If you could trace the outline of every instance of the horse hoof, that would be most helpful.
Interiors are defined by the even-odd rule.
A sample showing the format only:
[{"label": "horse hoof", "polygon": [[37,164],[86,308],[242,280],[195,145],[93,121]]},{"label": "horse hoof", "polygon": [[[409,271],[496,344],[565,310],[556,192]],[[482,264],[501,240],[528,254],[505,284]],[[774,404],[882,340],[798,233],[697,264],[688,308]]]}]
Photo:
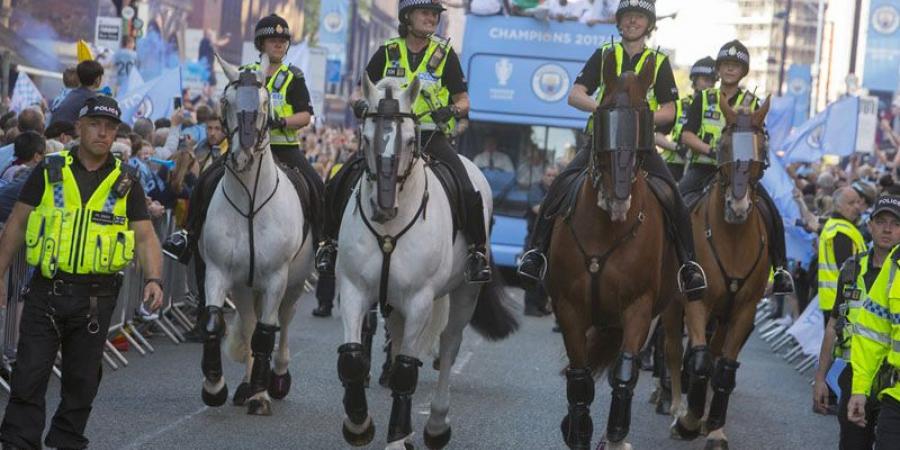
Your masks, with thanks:
[{"label": "horse hoof", "polygon": [[247,401],[247,414],[251,415],[268,416],[272,416],[271,401],[264,399],[251,399]]},{"label": "horse hoof", "polygon": [[243,381],[237,388],[235,392],[232,400],[234,406],[244,406],[248,398],[252,396],[249,383]]},{"label": "horse hoof", "polygon": [[290,391],[291,383],[291,376],[289,370],[283,375],[278,375],[273,372],[268,389],[269,396],[274,399],[280,400],[286,397]]},{"label": "horse hoof", "polygon": [[704,450],[728,450],[729,448],[728,441],[723,439],[709,439],[705,445]]},{"label": "horse hoof", "polygon": [[424,441],[427,447],[431,450],[439,450],[445,447],[449,442],[451,438],[451,428],[448,427],[447,430],[440,434],[436,435],[431,435],[426,428],[424,432]]},{"label": "horse hoof", "polygon": [[218,407],[223,405],[227,400],[228,394],[228,390],[227,385],[223,385],[222,389],[217,393],[210,393],[203,389],[201,391],[201,398],[205,405],[212,407]]},{"label": "horse hoof", "polygon": [[[576,436],[569,436],[568,433],[570,418],[568,414],[562,420],[560,425],[562,434],[567,447],[573,450],[590,450],[590,439],[586,442],[577,442]],[[603,449],[604,441],[598,445],[597,450]]]},{"label": "horse hoof", "polygon": [[674,422],[671,427],[671,437],[675,439],[688,441],[696,439],[700,434],[700,430],[690,430],[682,425],[679,418],[676,418]]},{"label": "horse hoof", "polygon": [[345,422],[342,427],[343,436],[346,442],[352,446],[357,447],[365,446],[372,442],[375,434],[375,428],[374,423],[370,418],[366,418],[369,424],[367,428],[360,433],[356,433],[349,429],[348,428]]}]

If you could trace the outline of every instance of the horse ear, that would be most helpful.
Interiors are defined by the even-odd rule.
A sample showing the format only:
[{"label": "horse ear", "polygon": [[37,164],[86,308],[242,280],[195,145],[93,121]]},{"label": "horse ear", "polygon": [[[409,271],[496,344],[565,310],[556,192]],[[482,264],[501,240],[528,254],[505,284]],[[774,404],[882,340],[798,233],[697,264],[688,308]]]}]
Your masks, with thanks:
[{"label": "horse ear", "polygon": [[261,84],[265,84],[266,76],[272,63],[268,55],[264,53],[261,57],[258,73],[257,71],[257,77]]},{"label": "horse ear", "polygon": [[718,97],[719,108],[723,113],[726,120],[726,124],[733,124],[737,122],[737,113],[731,106],[720,90]]},{"label": "horse ear", "polygon": [[653,83],[655,78],[656,56],[651,54],[647,57],[639,74],[638,73],[638,78],[641,88],[642,93],[646,93],[647,91]]},{"label": "horse ear", "polygon": [[766,99],[762,106],[756,111],[752,114],[752,118],[751,123],[756,127],[760,128],[763,126],[766,117],[771,105],[771,94]]},{"label": "horse ear", "polygon": [[614,50],[610,49],[603,58],[602,73],[602,80],[605,87],[604,90],[604,95],[614,91],[618,82],[619,78],[615,54]]},{"label": "horse ear", "polygon": [[226,76],[230,82],[234,82],[238,79],[239,73],[237,67],[231,64],[226,61],[217,53],[214,53],[215,57],[219,64],[222,68]]},{"label": "horse ear", "polygon": [[404,95],[408,105],[412,106],[415,102],[418,97],[421,87],[419,78],[415,77],[405,90]]}]

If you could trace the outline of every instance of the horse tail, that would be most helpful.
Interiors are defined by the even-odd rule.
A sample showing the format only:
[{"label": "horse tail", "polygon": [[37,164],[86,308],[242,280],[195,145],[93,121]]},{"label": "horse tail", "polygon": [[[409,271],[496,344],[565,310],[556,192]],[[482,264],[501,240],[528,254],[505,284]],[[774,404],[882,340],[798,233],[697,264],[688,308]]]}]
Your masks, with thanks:
[{"label": "horse tail", "polygon": [[621,327],[611,327],[607,325],[602,325],[594,323],[588,330],[586,338],[587,342],[587,346],[588,366],[595,377],[600,377],[603,373],[619,354],[623,337],[623,331]]},{"label": "horse tail", "polygon": [[492,280],[481,288],[470,324],[481,336],[490,341],[497,341],[508,337],[518,329],[519,321],[515,315],[511,300],[505,290],[506,285],[499,274],[499,270],[492,263],[493,275]]}]

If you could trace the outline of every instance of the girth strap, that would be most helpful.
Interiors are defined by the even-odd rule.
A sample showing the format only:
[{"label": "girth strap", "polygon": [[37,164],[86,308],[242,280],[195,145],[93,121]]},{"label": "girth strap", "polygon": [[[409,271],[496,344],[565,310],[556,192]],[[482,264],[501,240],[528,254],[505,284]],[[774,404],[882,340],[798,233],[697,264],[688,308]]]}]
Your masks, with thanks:
[{"label": "girth strap", "polygon": [[420,216],[425,220],[426,216],[425,213],[429,196],[427,172],[425,172],[425,188],[420,205],[416,213],[411,220],[402,230],[395,235],[380,234],[376,231],[364,212],[363,213],[361,198],[361,187],[356,192],[357,207],[364,223],[368,229],[378,241],[382,254],[382,262],[379,285],[379,295],[378,299],[382,314],[385,318],[389,315],[391,310],[389,305],[387,305],[387,292],[390,270],[392,252],[393,252],[399,239],[411,229]]}]

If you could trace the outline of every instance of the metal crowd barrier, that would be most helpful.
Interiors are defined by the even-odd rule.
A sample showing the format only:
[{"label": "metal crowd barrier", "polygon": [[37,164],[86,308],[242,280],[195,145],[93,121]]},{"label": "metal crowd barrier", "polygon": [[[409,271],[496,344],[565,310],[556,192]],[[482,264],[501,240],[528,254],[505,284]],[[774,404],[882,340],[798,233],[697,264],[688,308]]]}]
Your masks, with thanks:
[{"label": "metal crowd barrier", "polygon": [[[780,356],[798,372],[804,375],[812,368],[816,367],[818,362],[818,353],[810,354],[804,353],[802,345],[788,332],[793,323],[785,312],[784,298],[769,297],[762,300],[758,305],[755,320],[756,329],[759,337],[768,343],[774,353]],[[815,380],[808,374],[810,385]]]},{"label": "metal crowd barrier", "polygon": [[[1,312],[4,316],[2,321],[3,327],[3,334],[2,355],[0,355],[0,365],[7,375],[11,372],[16,356],[19,332],[19,327],[24,299],[24,292],[31,274],[31,270],[26,264],[24,247],[14,257],[5,276],[7,277],[7,308]],[[6,380],[0,377],[0,387],[9,392],[10,388]]]}]

